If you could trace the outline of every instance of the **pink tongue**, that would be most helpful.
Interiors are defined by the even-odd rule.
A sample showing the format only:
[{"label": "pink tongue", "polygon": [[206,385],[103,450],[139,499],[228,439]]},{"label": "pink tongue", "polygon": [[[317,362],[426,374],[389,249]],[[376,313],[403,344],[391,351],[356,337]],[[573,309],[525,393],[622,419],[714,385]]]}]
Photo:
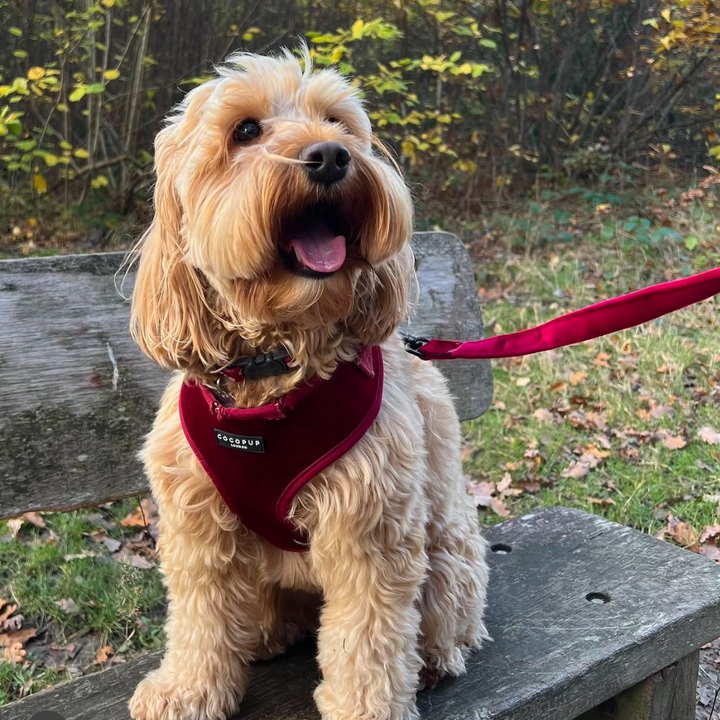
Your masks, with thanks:
[{"label": "pink tongue", "polygon": [[334,236],[332,232],[325,225],[317,224],[293,236],[289,243],[289,249],[293,249],[300,260],[305,266],[317,272],[328,273],[338,270],[344,263],[346,256],[346,238],[341,235]]}]

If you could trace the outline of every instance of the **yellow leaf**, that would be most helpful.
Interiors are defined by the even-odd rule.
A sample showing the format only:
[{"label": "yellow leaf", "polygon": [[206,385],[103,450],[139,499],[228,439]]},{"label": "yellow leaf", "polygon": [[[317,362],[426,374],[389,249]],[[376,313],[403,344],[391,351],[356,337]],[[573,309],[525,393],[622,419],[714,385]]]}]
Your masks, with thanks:
[{"label": "yellow leaf", "polygon": [[352,36],[354,39],[358,39],[362,37],[362,31],[364,27],[364,21],[361,19],[359,19],[352,25],[351,30]]},{"label": "yellow leaf", "polygon": [[47,191],[47,184],[44,178],[39,174],[35,174],[33,179],[33,183],[35,190],[39,193],[43,193]]},{"label": "yellow leaf", "polygon": [[105,80],[112,80],[116,79],[121,76],[120,75],[120,71],[117,69],[112,69],[105,71],[103,75]]},{"label": "yellow leaf", "polygon": [[670,9],[664,9],[661,13],[662,16],[665,21],[669,23],[671,22],[671,13]]},{"label": "yellow leaf", "polygon": [[89,157],[89,154],[87,150],[82,148],[79,148],[74,151],[74,154],[76,157],[85,159]]},{"label": "yellow leaf", "polygon": [[44,68],[37,66],[31,67],[28,71],[28,79],[32,81],[36,81],[41,79],[45,76],[45,72]]},{"label": "yellow leaf", "polygon": [[404,140],[401,144],[403,154],[408,155],[413,155],[415,152],[415,144],[408,140]]}]

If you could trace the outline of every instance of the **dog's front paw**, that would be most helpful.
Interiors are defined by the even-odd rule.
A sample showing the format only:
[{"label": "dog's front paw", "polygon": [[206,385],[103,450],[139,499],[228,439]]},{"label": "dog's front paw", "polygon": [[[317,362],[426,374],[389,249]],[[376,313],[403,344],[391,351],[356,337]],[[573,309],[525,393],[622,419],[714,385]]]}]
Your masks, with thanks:
[{"label": "dog's front paw", "polygon": [[386,693],[380,690],[375,694],[371,691],[357,692],[357,688],[350,685],[343,692],[337,693],[327,681],[321,683],[315,691],[314,697],[321,714],[322,720],[356,720],[360,718],[371,720],[420,720],[413,696],[411,701],[404,703],[399,702],[395,699],[388,698]]},{"label": "dog's front paw", "polygon": [[203,684],[200,678],[195,678],[192,684],[169,680],[161,669],[149,674],[138,686],[129,703],[129,709],[132,720],[224,720],[238,709],[240,700],[238,690],[228,685],[209,682]]}]

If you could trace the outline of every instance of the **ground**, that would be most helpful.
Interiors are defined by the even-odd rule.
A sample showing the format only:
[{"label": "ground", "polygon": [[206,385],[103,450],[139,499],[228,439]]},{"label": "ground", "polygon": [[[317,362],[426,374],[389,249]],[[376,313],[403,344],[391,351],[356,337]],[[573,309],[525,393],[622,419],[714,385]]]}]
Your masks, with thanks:
[{"label": "ground", "polygon": [[[468,490],[476,500],[480,522],[487,526],[541,506],[564,505],[582,508],[720,560],[720,321],[714,300],[633,330],[579,346],[527,358],[495,362],[495,403],[483,417],[465,424],[464,456]],[[720,265],[720,213],[711,187],[689,193],[658,191],[610,192],[578,189],[540,191],[531,201],[488,209],[477,222],[421,217],[424,227],[444,226],[466,239],[473,260],[488,332],[494,334],[523,328],[600,299]],[[0,599],[0,644],[10,645],[0,663],[0,705],[71,676],[121,662],[137,652],[162,645],[163,594],[153,546],[153,507],[135,499],[92,510],[36,516],[0,524]],[[720,645],[704,650],[699,689],[698,719],[708,720],[720,675]],[[24,254],[33,225],[20,223],[6,235],[8,254]],[[52,240],[43,234],[42,252],[53,251]]]}]

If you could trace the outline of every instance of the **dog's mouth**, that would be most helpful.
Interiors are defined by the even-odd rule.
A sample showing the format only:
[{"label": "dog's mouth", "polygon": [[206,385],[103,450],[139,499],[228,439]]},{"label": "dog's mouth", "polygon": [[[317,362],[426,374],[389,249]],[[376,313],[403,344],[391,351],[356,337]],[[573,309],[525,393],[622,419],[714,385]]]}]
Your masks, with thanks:
[{"label": "dog's mouth", "polygon": [[280,255],[286,267],[291,271],[302,276],[320,278],[327,277],[338,271],[346,261],[350,234],[348,223],[343,214],[337,207],[324,204],[314,204],[306,207],[295,215],[291,216],[282,224],[279,242]]}]

